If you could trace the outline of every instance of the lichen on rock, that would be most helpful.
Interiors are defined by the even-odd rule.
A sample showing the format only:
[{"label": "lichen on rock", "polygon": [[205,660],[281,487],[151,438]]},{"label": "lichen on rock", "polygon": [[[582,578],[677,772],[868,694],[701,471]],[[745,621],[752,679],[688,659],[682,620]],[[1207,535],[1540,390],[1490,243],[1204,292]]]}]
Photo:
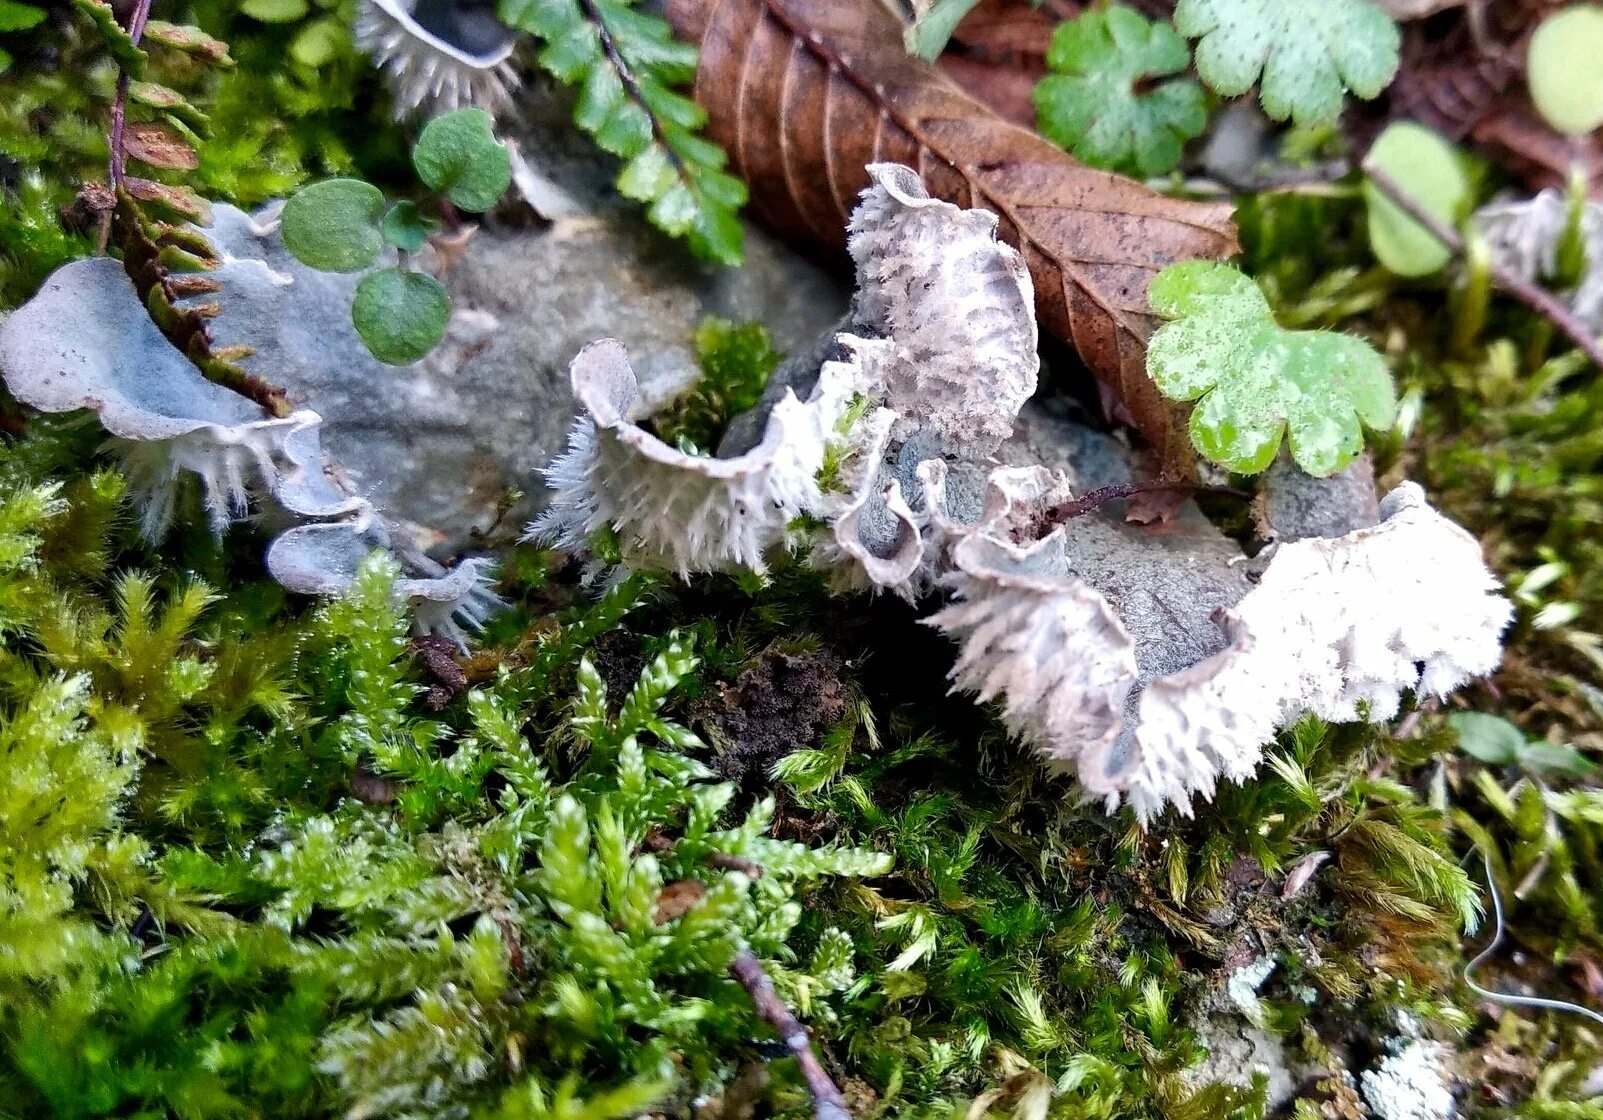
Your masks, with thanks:
[{"label": "lichen on rock", "polygon": [[1069,444],[1032,418],[1026,440],[1014,439],[1037,377],[1035,325],[1028,277],[1013,250],[995,241],[995,218],[928,199],[908,169],[877,164],[850,226],[859,287],[852,314],[819,355],[815,378],[800,371],[747,429],[762,433],[753,447],[723,459],[668,448],[631,415],[639,396],[618,343],[588,346],[573,363],[574,391],[584,405],[569,451],[547,473],[556,498],[534,535],[578,553],[607,531],[622,566],[677,572],[765,571],[782,546],[800,549],[843,590],[889,591],[915,602],[942,591],[951,600],[925,620],[959,642],[952,681],[982,702],[998,701],[1004,725],[1111,810],[1127,802],[1145,824],[1171,805],[1189,815],[1195,797],[1212,798],[1219,781],[1250,778],[1279,729],[1308,712],[1335,721],[1390,718],[1408,689],[1439,696],[1496,667],[1510,611],[1472,538],[1434,511],[1410,482],[1376,505],[1368,463],[1315,485],[1288,463],[1268,475],[1257,511],[1269,548],[1251,558],[1188,501],[1159,529],[1071,501],[1089,477],[1106,486],[1110,455],[1094,441]]},{"label": "lichen on rock", "polygon": [[[449,572],[418,549],[398,526],[383,517],[326,456],[321,443],[322,417],[307,408],[276,418],[248,399],[209,379],[159,331],[119,262],[106,256],[73,261],[55,272],[32,299],[0,324],[0,373],[16,398],[44,412],[93,411],[111,437],[110,446],[122,463],[145,537],[157,542],[170,527],[183,480],[196,479],[211,528],[217,535],[250,513],[253,498],[283,532],[268,550],[269,569],[288,589],[309,594],[341,595],[351,584],[361,557],[376,548],[394,553],[403,567],[402,592],[413,604],[417,628],[466,644],[462,626],[477,627],[499,603],[489,590],[487,561],[465,561]],[[259,336],[251,358],[266,371],[288,359],[278,332]],[[268,286],[292,286],[295,278],[275,276],[261,260],[228,261]]]}]

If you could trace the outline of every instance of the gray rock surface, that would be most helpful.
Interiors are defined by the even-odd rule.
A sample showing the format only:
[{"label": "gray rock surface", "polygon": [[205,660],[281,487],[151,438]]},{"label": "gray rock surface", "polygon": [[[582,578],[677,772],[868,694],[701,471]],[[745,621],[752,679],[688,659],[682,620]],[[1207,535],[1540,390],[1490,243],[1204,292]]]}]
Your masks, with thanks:
[{"label": "gray rock surface", "polygon": [[216,344],[246,343],[258,351],[245,365],[288,390],[294,402],[325,417],[324,444],[380,508],[431,531],[424,539],[451,548],[491,522],[499,499],[512,488],[526,495],[502,526],[520,527],[544,495],[538,469],[563,447],[574,410],[567,365],[583,344],[611,335],[627,345],[650,409],[695,378],[692,332],[705,315],[764,322],[783,351],[805,347],[838,320],[848,301],[844,269],[839,280],[748,226],[745,266],[727,270],[695,261],[684,246],[652,229],[637,208],[617,198],[610,185],[616,168],[572,131],[559,96],[538,86],[523,91],[522,119],[501,124],[529,163],[589,211],[545,224],[509,213],[491,216],[444,275],[456,312],[451,335],[433,355],[409,367],[386,366],[369,357],[349,325],[349,295],[359,276],[313,273],[287,255],[276,233],[222,206],[212,235],[218,246],[237,258],[260,257],[271,270],[236,267],[237,282],[224,271],[223,311],[212,328]]}]

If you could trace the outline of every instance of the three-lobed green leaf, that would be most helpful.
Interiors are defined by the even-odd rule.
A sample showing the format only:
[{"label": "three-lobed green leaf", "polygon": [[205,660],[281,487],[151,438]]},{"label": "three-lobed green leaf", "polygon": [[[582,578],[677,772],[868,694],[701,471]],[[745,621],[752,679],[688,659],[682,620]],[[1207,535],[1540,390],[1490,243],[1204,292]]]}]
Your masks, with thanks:
[{"label": "three-lobed green leaf", "polygon": [[281,234],[286,248],[304,264],[323,271],[350,272],[366,268],[376,260],[385,241],[379,228],[386,209],[383,194],[374,186],[362,180],[339,178],[314,183],[300,189],[286,203],[281,214]]},{"label": "three-lobed green leaf", "polygon": [[1364,99],[1376,97],[1390,82],[1399,62],[1400,32],[1384,11],[1365,0],[1179,0],[1173,24],[1184,37],[1198,40],[1194,57],[1199,74],[1208,86],[1226,97],[1244,94],[1257,82],[1265,114],[1276,120],[1294,119],[1299,125],[1332,121],[1340,112],[1346,89]]},{"label": "three-lobed green leaf", "polygon": [[1172,399],[1197,402],[1189,422],[1193,443],[1207,459],[1238,473],[1256,473],[1269,467],[1286,436],[1295,462],[1310,475],[1325,477],[1347,466],[1363,448],[1363,425],[1378,429],[1391,425],[1396,411],[1395,385],[1379,354],[1362,339],[1329,331],[1287,331],[1278,326],[1257,283],[1231,266],[1206,261],[1187,261],[1165,268],[1152,282],[1148,299],[1154,312],[1172,320],[1153,334],[1147,354],[1147,370],[1160,391]]},{"label": "three-lobed green leaf", "polygon": [[1152,22],[1131,9],[1116,5],[1102,10],[1092,10],[1057,27],[1045,59],[1052,73],[1038,81],[1033,96],[1040,131],[1091,166],[1149,176],[1166,173],[1178,164],[1185,142],[1202,133],[1208,116],[1202,88],[1190,78],[1175,78],[1146,87],[1152,80],[1179,74],[1189,66],[1190,54],[1185,42],[1167,22]]},{"label": "three-lobed green leaf", "polygon": [[445,113],[429,121],[420,134],[412,154],[414,166],[423,182],[446,197],[458,209],[476,213],[487,211],[499,200],[511,182],[510,151],[494,137],[490,115],[479,108],[468,108]]},{"label": "three-lobed green leaf", "polygon": [[352,306],[352,317],[356,330],[369,350],[379,361],[395,365],[405,365],[422,359],[443,337],[450,317],[450,299],[444,287],[434,278],[423,273],[394,268],[379,270],[363,278],[357,287]]}]

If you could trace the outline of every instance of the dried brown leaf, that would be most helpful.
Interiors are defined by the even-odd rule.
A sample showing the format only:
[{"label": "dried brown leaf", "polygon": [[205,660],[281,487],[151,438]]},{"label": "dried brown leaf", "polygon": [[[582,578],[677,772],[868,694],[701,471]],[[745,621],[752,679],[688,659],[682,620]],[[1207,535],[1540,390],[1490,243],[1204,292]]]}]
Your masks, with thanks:
[{"label": "dried brown leaf", "polygon": [[1564,0],[1508,0],[1495,4],[1481,4],[1452,17],[1411,24],[1405,31],[1400,68],[1385,98],[1388,115],[1416,120],[1456,141],[1469,135],[1483,118],[1494,110],[1504,93],[1523,74],[1525,43],[1543,17],[1559,6]]},{"label": "dried brown leaf", "polygon": [[773,229],[812,246],[840,247],[854,198],[869,182],[864,165],[883,160],[916,168],[930,194],[964,207],[981,207],[998,214],[1000,236],[1018,249],[1032,272],[1040,321],[1047,330],[1071,343],[1098,378],[1109,414],[1136,427],[1154,449],[1164,474],[1185,474],[1195,461],[1180,407],[1163,399],[1144,372],[1145,342],[1156,323],[1145,298],[1152,275],[1175,260],[1228,257],[1238,249],[1230,204],[1173,200],[1122,177],[1087,168],[1038,135],[1007,122],[902,48],[900,27],[876,0],[670,0],[668,18],[702,50],[694,96],[710,114],[709,134],[731,153],[733,168],[751,187],[753,213]]},{"label": "dried brown leaf", "polygon": [[225,42],[209,35],[192,25],[179,25],[160,20],[149,20],[145,25],[144,38],[180,52],[196,57],[217,68],[232,68],[235,63]]},{"label": "dried brown leaf", "polygon": [[186,187],[169,185],[130,176],[124,180],[123,188],[133,200],[156,209],[158,216],[175,218],[180,221],[190,221],[200,225],[210,225],[211,213],[208,203]]},{"label": "dried brown leaf", "polygon": [[653,915],[654,924],[662,925],[682,917],[698,904],[707,895],[707,886],[698,880],[685,879],[667,882],[660,891]]},{"label": "dried brown leaf", "polygon": [[126,125],[123,137],[123,149],[127,156],[151,166],[165,169],[191,171],[199,166],[198,154],[176,130],[162,124],[150,122],[132,122]]},{"label": "dried brown leaf", "polygon": [[1058,21],[1044,10],[1018,0],[983,0],[959,23],[945,52],[937,62],[938,68],[972,96],[1011,122],[1030,129],[1035,125],[1035,111],[1032,99],[1033,86],[1046,72],[1045,56]]}]

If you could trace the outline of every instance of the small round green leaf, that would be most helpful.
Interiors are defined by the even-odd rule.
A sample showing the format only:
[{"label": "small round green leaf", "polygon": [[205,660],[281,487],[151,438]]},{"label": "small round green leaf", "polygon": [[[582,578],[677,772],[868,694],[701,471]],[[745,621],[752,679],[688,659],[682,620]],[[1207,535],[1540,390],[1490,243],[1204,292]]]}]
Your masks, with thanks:
[{"label": "small round green leaf", "polygon": [[433,119],[423,128],[413,152],[413,161],[420,177],[429,187],[444,194],[454,206],[470,212],[482,212],[489,209],[504,193],[511,181],[510,152],[494,138],[489,115],[481,109],[471,108],[447,113]]},{"label": "small round green leaf", "polygon": [[394,205],[383,219],[381,230],[385,239],[405,252],[416,252],[420,250],[428,237],[439,228],[439,222],[422,214],[414,201],[402,200]]},{"label": "small round green leaf", "polygon": [[1515,762],[1526,745],[1527,737],[1519,728],[1507,720],[1497,716],[1478,712],[1458,712],[1448,716],[1448,723],[1458,733],[1460,749],[1480,761],[1493,765],[1507,765]]},{"label": "small round green leaf", "polygon": [[312,22],[300,30],[289,45],[289,52],[295,60],[305,66],[315,69],[326,65],[339,55],[348,40],[348,32],[344,24],[338,19],[324,18]]},{"label": "small round green leaf", "polygon": [[1556,13],[1543,22],[1531,38],[1527,55],[1527,81],[1532,98],[1541,115],[1559,132],[1581,136],[1603,127],[1603,4],[1575,4]]},{"label": "small round green leaf", "polygon": [[[1471,200],[1471,187],[1458,153],[1446,140],[1430,130],[1410,121],[1391,124],[1374,143],[1365,161],[1385,172],[1406,194],[1446,226],[1456,226]],[[1451,250],[1366,179],[1362,188],[1367,207],[1369,240],[1376,257],[1387,269],[1403,277],[1425,276],[1440,270],[1451,258]]]},{"label": "small round green leaf", "polygon": [[443,337],[450,316],[450,299],[443,285],[426,274],[398,269],[386,269],[367,276],[358,284],[352,304],[352,315],[355,328],[370,352],[381,362],[396,365],[411,364],[426,355]]},{"label": "small round green leaf", "polygon": [[377,188],[361,180],[333,179],[312,184],[297,191],[284,206],[281,221],[281,232],[286,248],[298,259],[309,266],[323,271],[344,272],[356,271],[371,265],[384,245],[378,224],[384,213],[384,197]]},{"label": "small round green leaf", "polygon": [[240,5],[240,11],[249,17],[263,23],[290,23],[301,19],[309,12],[308,0],[245,0]]}]

